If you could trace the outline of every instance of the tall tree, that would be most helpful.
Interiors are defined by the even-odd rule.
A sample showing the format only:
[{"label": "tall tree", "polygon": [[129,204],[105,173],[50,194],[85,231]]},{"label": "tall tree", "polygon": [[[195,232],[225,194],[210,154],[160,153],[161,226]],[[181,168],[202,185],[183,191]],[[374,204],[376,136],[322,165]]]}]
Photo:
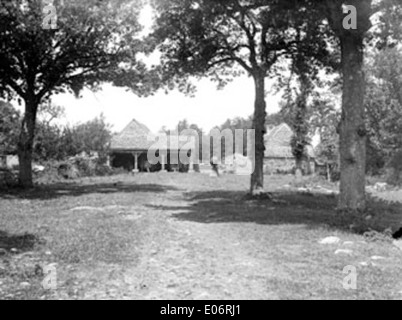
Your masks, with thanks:
[{"label": "tall tree", "polygon": [[367,82],[366,107],[367,111],[367,126],[369,130],[369,138],[383,153],[384,157],[389,158],[395,150],[402,149],[402,49],[396,47],[384,49],[380,51],[376,50],[368,57],[366,66]]},{"label": "tall tree", "polygon": [[19,177],[21,185],[25,187],[32,187],[32,155],[38,106],[52,95],[70,90],[78,95],[84,85],[96,90],[103,81],[109,81],[121,86],[128,85],[138,92],[149,87],[138,85],[147,83],[144,79],[146,72],[145,66],[139,63],[136,58],[136,52],[144,49],[137,36],[141,28],[137,21],[141,1],[122,0],[54,1],[54,5],[50,4],[44,7],[41,0],[0,0],[0,97],[10,99],[17,98],[25,103],[25,112],[22,122],[19,143],[20,172]]},{"label": "tall tree", "polygon": [[295,49],[298,42],[305,42],[306,55],[326,52],[323,37],[318,36],[324,30],[317,24],[308,24],[304,23],[310,13],[298,9],[295,1],[257,0],[153,0],[157,13],[155,37],[162,45],[158,46],[162,54],[162,61],[165,73],[170,79],[169,83],[179,83],[179,87],[185,89],[191,88],[181,79],[187,79],[191,76],[200,77],[209,77],[217,81],[221,87],[234,77],[245,73],[253,79],[255,88],[255,97],[253,123],[255,131],[255,168],[251,178],[251,193],[263,192],[264,184],[263,162],[265,147],[264,143],[266,111],[265,92],[266,78],[277,72],[281,62]]},{"label": "tall tree", "polygon": [[[398,0],[382,0],[378,1],[366,0],[302,0],[293,2],[295,6],[303,7],[310,15],[305,23],[315,25],[317,21],[317,14],[321,19],[322,27],[330,26],[332,32],[323,34],[327,40],[334,39],[325,45],[332,47],[334,54],[339,47],[341,64],[340,69],[343,84],[342,101],[342,115],[339,130],[340,134],[341,174],[339,209],[363,210],[366,206],[365,195],[366,149],[367,132],[365,125],[365,116],[364,99],[366,86],[364,72],[364,50],[369,42],[380,48],[385,47],[390,44],[395,45],[401,38],[402,3]],[[375,16],[379,21],[373,29],[372,20]],[[316,36],[322,36],[322,32]]]},{"label": "tall tree", "polygon": [[314,134],[318,134],[320,138],[320,142],[315,151],[316,156],[318,161],[324,163],[327,169],[327,177],[330,182],[334,174],[339,172],[339,138],[338,129],[341,117],[340,112],[336,107],[330,96],[320,95],[318,92],[311,105],[311,115],[309,121],[310,131]]},{"label": "tall tree", "polygon": [[327,17],[332,28],[339,40],[340,44],[341,52],[343,84],[343,91],[342,114],[340,128],[341,176],[339,209],[365,209],[365,184],[366,162],[366,136],[364,103],[365,89],[365,82],[363,69],[364,57],[364,41],[367,33],[371,27],[370,19],[372,11],[371,0],[351,0],[348,4],[353,5],[356,11],[352,12],[351,21],[352,26],[349,29],[345,28],[345,24],[344,1],[326,1],[327,10]]},{"label": "tall tree", "polygon": [[[341,71],[343,84],[342,113],[340,127],[340,157],[341,173],[339,209],[363,210],[366,206],[365,195],[366,154],[367,134],[365,122],[365,107],[364,103],[366,84],[364,70],[364,52],[367,42],[374,39],[382,46],[390,39],[397,42],[399,35],[396,30],[400,30],[400,20],[402,16],[400,1],[392,0],[373,1],[369,0],[327,0],[314,2],[322,5],[323,14],[328,20],[341,48]],[[372,31],[372,18],[375,14],[379,15],[381,23]]]},{"label": "tall tree", "polygon": [[392,48],[383,48],[380,50],[373,48],[366,59],[366,65],[365,69],[367,77],[367,86],[365,104],[367,115],[368,143],[368,156],[367,160],[368,172],[372,174],[380,173],[386,164],[388,163],[398,150],[402,150],[402,50],[396,46]]},{"label": "tall tree", "polygon": [[[310,97],[314,88],[314,80],[316,80],[317,75],[317,71],[313,64],[309,64],[303,55],[303,50],[298,50],[292,57],[291,74],[288,80],[288,84],[284,94],[285,101],[284,110],[289,116],[289,121],[294,133],[291,142],[292,152],[296,162],[296,176],[301,175],[302,173],[302,163],[303,159],[306,155],[306,147],[310,144],[309,135],[309,123],[310,111],[308,106]],[[292,88],[292,82],[294,76],[296,79],[296,88]]]}]

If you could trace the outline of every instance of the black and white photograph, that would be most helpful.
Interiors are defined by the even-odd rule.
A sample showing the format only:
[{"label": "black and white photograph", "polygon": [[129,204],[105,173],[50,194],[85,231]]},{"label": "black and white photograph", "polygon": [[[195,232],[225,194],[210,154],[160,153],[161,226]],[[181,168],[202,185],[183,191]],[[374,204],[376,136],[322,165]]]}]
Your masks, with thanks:
[{"label": "black and white photograph", "polygon": [[306,300],[402,300],[402,0],[0,0],[0,300],[114,300],[147,301],[148,316],[197,318],[253,318],[246,307],[251,301]]}]

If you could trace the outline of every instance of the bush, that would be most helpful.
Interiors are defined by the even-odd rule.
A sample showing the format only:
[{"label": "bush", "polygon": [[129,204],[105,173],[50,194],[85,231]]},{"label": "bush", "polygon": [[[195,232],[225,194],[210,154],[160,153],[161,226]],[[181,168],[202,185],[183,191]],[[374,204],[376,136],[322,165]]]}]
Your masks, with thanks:
[{"label": "bush", "polygon": [[339,170],[335,170],[331,172],[331,180],[332,182],[336,182],[340,181],[341,173]]},{"label": "bush", "polygon": [[98,176],[109,176],[114,174],[114,170],[108,166],[107,165],[98,164],[95,168],[95,175]]},{"label": "bush", "polygon": [[18,184],[18,180],[17,178],[11,170],[4,168],[0,168],[0,188],[9,188],[16,187]]},{"label": "bush", "polygon": [[68,161],[52,161],[45,164],[45,170],[35,175],[35,180],[41,184],[50,184],[60,182],[64,180],[74,180],[83,177],[109,176],[114,175],[125,174],[128,172],[123,169],[115,169],[108,166],[95,159],[80,157],[73,158]]},{"label": "bush", "polygon": [[[329,166],[329,167],[331,182],[336,182],[340,181],[340,169],[337,163],[331,163]],[[328,179],[328,175],[327,168],[325,167],[320,167],[316,169],[318,175],[319,175],[326,178],[324,179]]]},{"label": "bush", "polygon": [[65,179],[76,179],[80,177],[81,175],[79,169],[74,165],[70,163],[63,163],[59,165],[57,169],[57,172],[59,176],[64,178]]},{"label": "bush", "polygon": [[[69,168],[65,168],[66,175],[66,179],[80,177],[108,176],[113,174],[113,170],[109,166],[105,165],[105,163],[101,158],[79,157],[74,157],[76,158],[71,158],[68,162],[64,163],[64,167],[66,166]],[[75,171],[79,173],[77,175]]]},{"label": "bush", "polygon": [[95,176],[96,167],[96,163],[90,159],[79,157],[73,159],[70,163],[76,167],[81,177],[88,177]]},{"label": "bush", "polygon": [[394,186],[398,186],[402,185],[402,181],[401,172],[397,170],[394,168],[389,168],[386,175],[387,177],[387,183],[390,185]]},{"label": "bush", "polygon": [[374,176],[378,176],[384,174],[384,168],[386,164],[386,155],[383,149],[377,147],[371,142],[369,137],[367,144],[367,152],[366,169],[366,173],[369,175]]},{"label": "bush", "polygon": [[111,170],[111,174],[109,175],[127,175],[127,170],[126,170],[123,168],[108,168]]},{"label": "bush", "polygon": [[398,186],[402,185],[402,150],[399,150],[391,159],[388,165],[387,176],[387,183],[394,186]]},{"label": "bush", "polygon": [[386,182],[386,178],[384,178],[384,176],[375,175],[377,176],[366,176],[366,185],[369,186],[373,186],[377,184],[378,183],[382,183]]}]

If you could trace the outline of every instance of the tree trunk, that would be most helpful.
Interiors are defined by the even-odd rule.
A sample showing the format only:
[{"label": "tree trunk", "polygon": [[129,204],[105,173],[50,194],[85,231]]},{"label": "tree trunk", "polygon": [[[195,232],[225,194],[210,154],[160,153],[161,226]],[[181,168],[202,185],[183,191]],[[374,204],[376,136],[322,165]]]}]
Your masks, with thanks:
[{"label": "tree trunk", "polygon": [[365,210],[365,182],[366,160],[366,140],[365,117],[364,99],[365,91],[365,81],[363,68],[364,58],[364,39],[363,35],[355,34],[345,34],[341,39],[343,72],[343,89],[342,118],[340,128],[340,155],[341,175],[340,188],[339,209],[361,210]]},{"label": "tree trunk", "polygon": [[33,186],[32,166],[33,150],[34,137],[35,133],[36,116],[37,112],[38,104],[35,98],[29,98],[25,100],[25,114],[22,122],[21,129],[18,146],[19,166],[19,183],[21,187],[26,188],[32,188]]},{"label": "tree trunk", "polygon": [[255,131],[255,136],[254,147],[255,151],[254,162],[254,170],[251,177],[251,194],[256,194],[260,193],[264,191],[264,161],[265,147],[264,138],[266,131],[265,125],[266,121],[266,113],[265,90],[265,72],[258,72],[254,77],[256,94],[255,99],[255,106],[253,124],[253,128]]}]

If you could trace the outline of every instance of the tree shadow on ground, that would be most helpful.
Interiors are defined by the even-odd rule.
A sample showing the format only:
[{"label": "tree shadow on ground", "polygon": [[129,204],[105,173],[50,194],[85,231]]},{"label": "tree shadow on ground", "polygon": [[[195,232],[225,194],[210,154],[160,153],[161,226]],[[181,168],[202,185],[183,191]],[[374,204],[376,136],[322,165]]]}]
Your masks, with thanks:
[{"label": "tree shadow on ground", "polygon": [[17,252],[26,252],[32,250],[36,244],[40,242],[38,237],[32,234],[26,234],[18,235],[10,234],[4,231],[0,231],[0,249],[3,249],[7,251],[12,251],[10,250],[15,249],[19,251]]},{"label": "tree shadow on ground", "polygon": [[370,230],[383,231],[388,228],[392,228],[393,232],[401,227],[402,215],[402,203],[388,203],[384,201],[369,199],[369,209],[363,213],[355,213],[347,212],[341,213],[336,210],[337,204],[337,197],[333,195],[317,194],[294,192],[273,192],[273,200],[247,200],[244,192],[218,191],[186,193],[187,202],[183,207],[153,206],[155,208],[168,211],[176,219],[202,223],[252,223],[270,225],[300,224],[312,228],[327,227],[349,232],[361,234]]},{"label": "tree shadow on ground", "polygon": [[91,184],[85,185],[77,183],[70,184],[57,184],[37,187],[31,190],[16,189],[0,190],[0,199],[16,199],[39,200],[48,200],[63,197],[76,197],[88,194],[100,194],[129,193],[164,193],[168,191],[174,191],[179,189],[173,187],[154,184],[150,184],[114,183]]}]

